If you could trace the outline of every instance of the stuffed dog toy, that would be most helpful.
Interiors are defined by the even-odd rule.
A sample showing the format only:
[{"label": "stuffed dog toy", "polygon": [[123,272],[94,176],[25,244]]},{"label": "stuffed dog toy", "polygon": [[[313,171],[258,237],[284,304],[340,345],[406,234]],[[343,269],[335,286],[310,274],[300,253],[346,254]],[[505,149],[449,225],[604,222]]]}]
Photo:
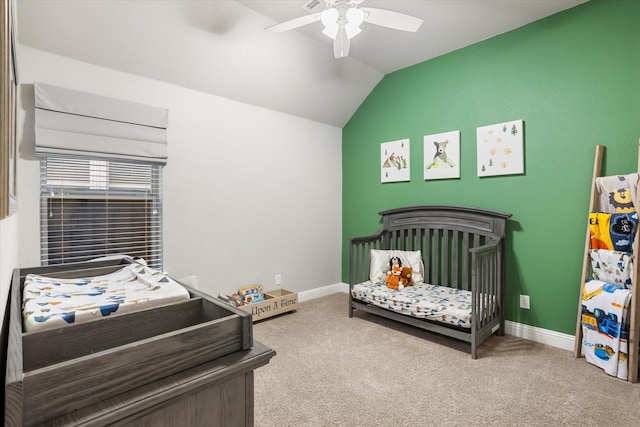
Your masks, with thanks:
[{"label": "stuffed dog toy", "polygon": [[401,282],[402,267],[402,263],[399,257],[394,256],[390,260],[390,270],[387,272],[386,283],[389,288],[395,290],[400,290],[404,288],[404,286]]}]

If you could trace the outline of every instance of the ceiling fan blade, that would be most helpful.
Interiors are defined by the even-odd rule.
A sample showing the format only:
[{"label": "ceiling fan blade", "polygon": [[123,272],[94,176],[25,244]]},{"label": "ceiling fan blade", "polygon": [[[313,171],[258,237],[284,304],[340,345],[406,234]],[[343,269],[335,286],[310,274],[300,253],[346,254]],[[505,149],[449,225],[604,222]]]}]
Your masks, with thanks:
[{"label": "ceiling fan blade", "polygon": [[350,47],[350,40],[347,36],[346,31],[343,24],[339,29],[333,44],[334,48],[334,57],[337,59],[342,58],[348,56]]},{"label": "ceiling fan blade", "polygon": [[296,18],[277,24],[268,27],[265,29],[274,32],[281,32],[290,30],[304,26],[321,20],[321,13],[312,14],[303,16]]},{"label": "ceiling fan blade", "polygon": [[365,14],[364,21],[373,24],[393,29],[411,32],[417,31],[423,22],[422,19],[409,15],[382,9],[363,7],[362,9]]}]

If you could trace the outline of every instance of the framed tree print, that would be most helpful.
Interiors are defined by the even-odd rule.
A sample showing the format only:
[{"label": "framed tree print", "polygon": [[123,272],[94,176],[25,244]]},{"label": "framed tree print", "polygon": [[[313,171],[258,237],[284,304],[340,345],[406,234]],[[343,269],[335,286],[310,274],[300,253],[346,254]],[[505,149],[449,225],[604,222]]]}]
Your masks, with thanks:
[{"label": "framed tree print", "polygon": [[524,137],[523,120],[517,120],[477,128],[477,173],[479,177],[487,176],[521,174],[524,173],[524,146],[523,148]]}]

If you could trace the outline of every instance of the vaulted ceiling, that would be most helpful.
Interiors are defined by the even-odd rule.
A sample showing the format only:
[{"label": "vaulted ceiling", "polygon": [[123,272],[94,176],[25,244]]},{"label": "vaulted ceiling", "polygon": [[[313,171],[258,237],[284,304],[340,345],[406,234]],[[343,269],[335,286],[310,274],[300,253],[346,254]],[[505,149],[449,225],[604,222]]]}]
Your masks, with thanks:
[{"label": "vaulted ceiling", "polygon": [[[583,3],[588,0],[367,0],[361,5],[410,14],[425,21],[416,33],[397,31],[365,23],[360,34],[353,39],[349,57],[335,60],[330,39],[322,34],[322,24],[318,22],[296,30],[275,34],[263,30],[267,26],[310,13],[302,8],[305,0],[244,0],[234,1],[180,0],[168,1],[146,0],[18,0],[17,5],[19,43],[82,61],[163,81],[340,127],[344,125],[384,75],[472,44]],[[312,12],[325,7],[321,3]]]}]

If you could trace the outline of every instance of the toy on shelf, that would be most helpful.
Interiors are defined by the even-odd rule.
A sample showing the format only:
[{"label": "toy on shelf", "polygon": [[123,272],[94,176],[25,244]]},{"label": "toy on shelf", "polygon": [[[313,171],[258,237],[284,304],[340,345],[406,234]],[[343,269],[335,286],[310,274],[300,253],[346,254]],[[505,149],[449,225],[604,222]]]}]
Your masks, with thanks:
[{"label": "toy on shelf", "polygon": [[245,304],[252,304],[264,301],[263,288],[261,285],[252,285],[243,288],[239,290],[239,294],[242,298]]}]

